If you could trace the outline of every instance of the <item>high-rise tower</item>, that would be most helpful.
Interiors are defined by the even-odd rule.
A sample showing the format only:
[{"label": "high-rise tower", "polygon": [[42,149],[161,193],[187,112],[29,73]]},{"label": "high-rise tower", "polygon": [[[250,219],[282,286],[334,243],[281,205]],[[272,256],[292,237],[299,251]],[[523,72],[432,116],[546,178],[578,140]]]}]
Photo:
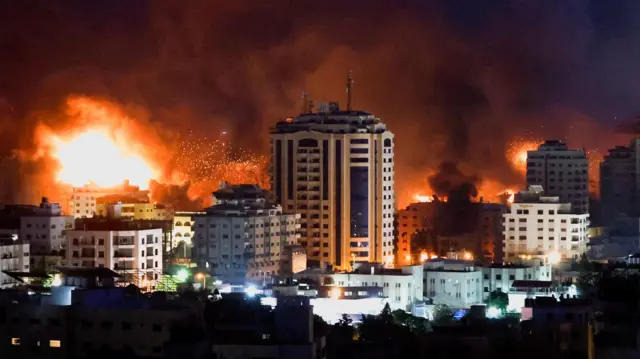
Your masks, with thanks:
[{"label": "high-rise tower", "polygon": [[369,113],[361,111],[341,111],[337,103],[320,103],[316,112],[310,111],[299,116],[279,123],[271,131],[271,189],[284,210],[301,213],[301,244],[306,248],[309,261],[330,264],[340,268],[350,268],[352,261],[383,262],[388,265],[393,265],[394,164],[394,136],[380,119]]}]

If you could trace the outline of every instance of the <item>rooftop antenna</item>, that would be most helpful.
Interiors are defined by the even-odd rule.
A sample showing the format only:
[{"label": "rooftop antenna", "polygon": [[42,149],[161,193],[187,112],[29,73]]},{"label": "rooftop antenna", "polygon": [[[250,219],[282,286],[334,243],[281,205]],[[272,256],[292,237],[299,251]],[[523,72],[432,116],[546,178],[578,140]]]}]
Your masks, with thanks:
[{"label": "rooftop antenna", "polygon": [[351,107],[352,101],[352,89],[353,81],[352,70],[349,70],[348,73],[346,90],[347,100],[347,111],[351,111],[352,109],[352,105]]},{"label": "rooftop antenna", "polygon": [[304,114],[309,112],[309,94],[305,91],[303,91],[302,94],[302,112],[300,113]]}]

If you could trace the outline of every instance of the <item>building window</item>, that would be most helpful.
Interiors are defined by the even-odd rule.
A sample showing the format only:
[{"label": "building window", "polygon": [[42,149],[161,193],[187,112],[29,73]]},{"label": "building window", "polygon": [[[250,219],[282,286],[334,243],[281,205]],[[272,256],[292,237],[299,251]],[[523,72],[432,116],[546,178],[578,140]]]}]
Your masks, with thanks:
[{"label": "building window", "polygon": [[20,344],[20,338],[11,338],[11,344],[15,346],[19,346]]},{"label": "building window", "polygon": [[50,340],[49,344],[51,348],[60,348],[61,346],[61,341],[57,340]]}]

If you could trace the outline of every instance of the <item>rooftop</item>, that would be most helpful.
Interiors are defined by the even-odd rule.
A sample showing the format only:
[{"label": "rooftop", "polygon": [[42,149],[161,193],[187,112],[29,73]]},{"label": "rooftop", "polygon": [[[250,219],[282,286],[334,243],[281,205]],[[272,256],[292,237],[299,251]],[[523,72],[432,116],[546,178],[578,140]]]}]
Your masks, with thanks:
[{"label": "rooftop", "polygon": [[363,111],[354,110],[348,111],[341,110],[338,103],[332,102],[327,103],[320,103],[317,112],[304,113],[294,118],[290,118],[285,121],[278,122],[275,127],[271,129],[271,134],[284,133],[289,133],[303,131],[310,131],[326,133],[382,133],[386,131],[386,125],[381,120],[370,113]]},{"label": "rooftop", "polygon": [[[130,231],[139,230],[160,229],[164,229],[166,225],[164,221],[146,220],[116,219],[94,218],[80,218],[75,220],[75,231]],[[169,225],[171,225],[169,220]]]}]

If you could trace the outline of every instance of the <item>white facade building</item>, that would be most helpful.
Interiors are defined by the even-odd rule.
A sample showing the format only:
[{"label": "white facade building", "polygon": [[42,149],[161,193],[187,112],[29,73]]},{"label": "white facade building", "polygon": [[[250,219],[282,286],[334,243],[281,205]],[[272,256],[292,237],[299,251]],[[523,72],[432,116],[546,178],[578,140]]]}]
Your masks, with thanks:
[{"label": "white facade building", "polygon": [[124,221],[86,220],[78,223],[78,228],[67,232],[67,239],[66,262],[68,266],[91,267],[104,267],[123,273],[129,273],[136,276],[136,283],[145,279],[149,281],[149,285],[153,286],[154,281],[162,275],[163,264],[162,251],[162,244],[163,232],[161,228],[149,228],[149,224],[132,221]]},{"label": "white facade building", "polygon": [[561,203],[558,197],[547,197],[541,196],[542,188],[538,186],[533,186],[527,191],[520,192],[517,196],[509,211],[503,215],[504,221],[504,244],[505,261],[513,261],[523,255],[545,258],[551,254],[559,254],[560,259],[577,259],[587,251],[589,219],[589,214],[576,214],[572,212],[570,203]]},{"label": "white facade building", "polygon": [[347,299],[358,297],[356,288],[380,288],[383,297],[387,298],[391,308],[396,309],[411,310],[413,303],[423,302],[423,271],[421,265],[411,266],[405,266],[400,269],[375,268],[374,266],[364,264],[355,272],[331,274],[327,276],[336,288],[340,288],[340,298]]},{"label": "white facade building", "polygon": [[589,189],[588,160],[584,150],[570,150],[565,143],[558,141],[547,141],[534,151],[528,151],[527,158],[527,173],[526,180],[527,186],[542,186],[545,192],[545,196],[558,196],[561,203],[571,203],[571,207],[575,213],[589,213]]},{"label": "white facade building", "polygon": [[532,260],[516,264],[493,264],[487,267],[482,268],[484,286],[483,290],[485,300],[494,290],[499,290],[505,293],[509,292],[513,284],[517,280],[540,281],[552,281],[552,265],[545,262],[539,259],[532,259]]},{"label": "white facade building", "polygon": [[481,269],[474,267],[472,261],[450,260],[431,260],[424,263],[424,297],[429,299],[435,304],[444,304],[454,308],[466,308],[483,302],[483,275]]},{"label": "white facade building", "polygon": [[32,214],[20,217],[20,238],[30,243],[30,250],[35,254],[49,254],[54,251],[59,252],[65,248],[66,241],[65,236],[66,231],[73,229],[74,225],[74,217],[62,215],[60,206],[56,203],[49,203],[47,198],[43,198],[42,202],[38,208],[34,206]]},{"label": "white facade building", "polygon": [[282,207],[267,203],[264,191],[253,185],[237,185],[224,187],[214,193],[218,204],[206,209],[206,214],[195,217],[193,244],[193,257],[201,268],[209,268],[210,273],[225,282],[242,285],[246,281],[257,283],[271,282],[274,277],[280,275],[282,261],[285,257],[285,247],[298,244],[299,214],[283,214]]},{"label": "white facade building", "polygon": [[96,206],[96,215],[101,217],[130,219],[141,220],[173,220],[173,211],[170,209],[162,205],[151,203],[125,203],[119,202],[117,203],[98,203]]},{"label": "white facade building", "polygon": [[4,271],[25,272],[29,272],[30,268],[30,254],[29,243],[18,238],[17,231],[13,232],[4,231],[0,235],[0,289],[10,287],[18,283],[12,278],[2,272]]},{"label": "white facade building", "polygon": [[341,111],[336,103],[322,103],[316,113],[305,113],[295,118],[280,122],[271,130],[271,188],[283,209],[301,213],[301,244],[305,246],[310,261],[327,263],[341,269],[349,269],[349,263],[353,261],[385,263],[389,266],[393,265],[393,218],[395,205],[394,158],[394,136],[380,119],[369,113],[361,111]]}]

